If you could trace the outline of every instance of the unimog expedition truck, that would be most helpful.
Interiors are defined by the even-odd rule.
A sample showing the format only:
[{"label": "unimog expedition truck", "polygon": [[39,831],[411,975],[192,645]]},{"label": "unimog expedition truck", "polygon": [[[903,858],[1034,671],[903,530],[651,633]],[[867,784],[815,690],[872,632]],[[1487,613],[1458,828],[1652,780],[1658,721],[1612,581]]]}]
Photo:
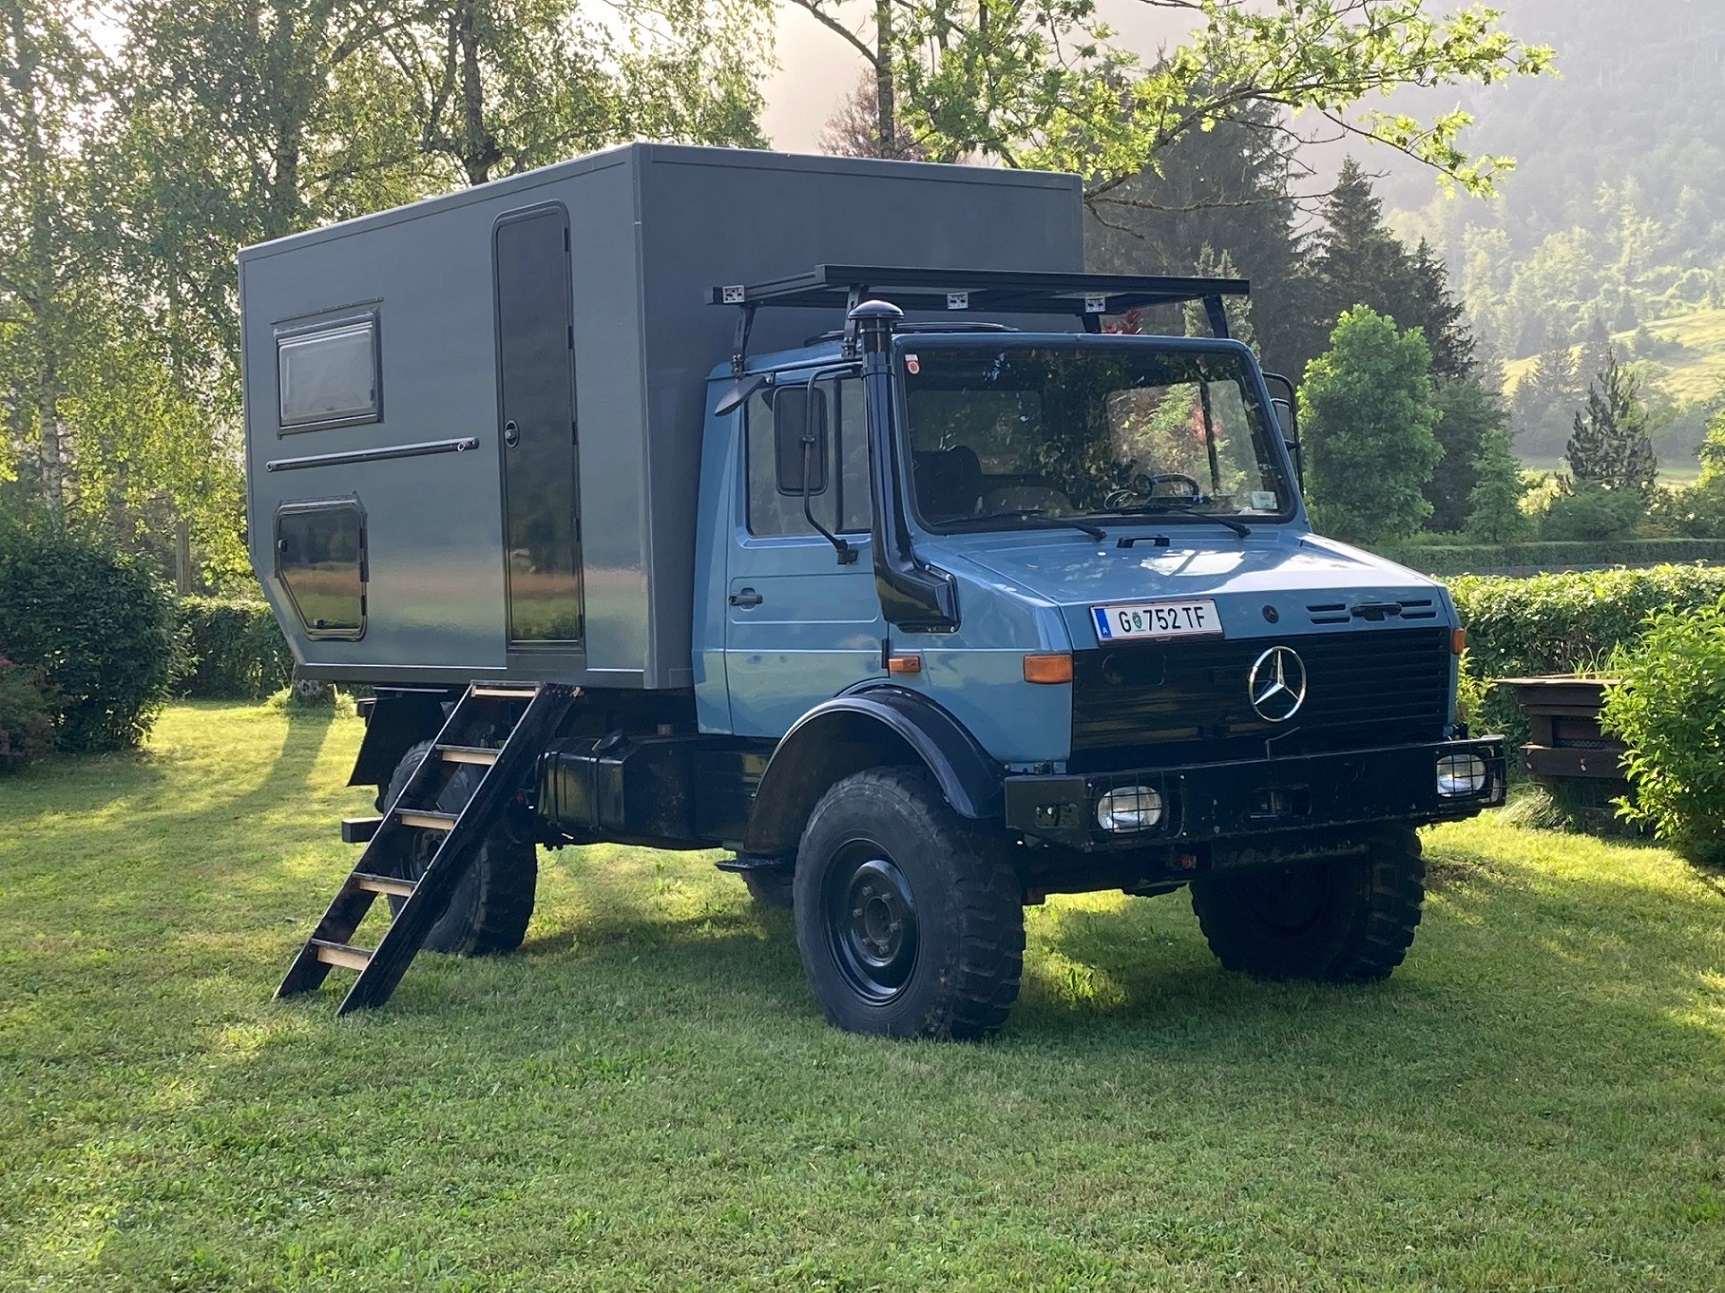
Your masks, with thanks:
[{"label": "unimog expedition truck", "polygon": [[[1453,692],[1462,630],[1441,585],[1311,532],[1300,496],[1290,391],[1227,333],[1223,300],[1244,282],[1086,275],[1074,176],[636,144],[249,249],[240,254],[252,560],[305,676],[372,687],[353,784],[378,786],[378,815],[342,824],[364,852],[280,984],[283,996],[316,988],[334,966],[358,971],[341,1009],[384,1002],[418,949],[495,954],[519,945],[533,905],[537,848],[607,842],[722,851],[759,900],[789,903],[809,984],[831,1022],[857,1032],[975,1038],[1001,1028],[1019,989],[1024,906],[1057,891],[1190,892],[1204,935],[1225,966],[1259,976],[1375,981],[1401,962],[1420,916],[1423,871],[1415,826],[1469,816],[1503,798],[1505,747],[1456,723]],[[1198,302],[1213,337],[1123,335],[1108,320]],[[374,942],[357,931],[378,896],[393,917]]]}]

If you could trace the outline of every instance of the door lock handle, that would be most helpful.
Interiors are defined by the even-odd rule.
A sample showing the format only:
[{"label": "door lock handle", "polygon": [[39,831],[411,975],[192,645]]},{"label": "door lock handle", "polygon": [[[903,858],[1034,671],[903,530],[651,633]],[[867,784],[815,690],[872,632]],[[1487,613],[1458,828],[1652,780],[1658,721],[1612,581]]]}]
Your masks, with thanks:
[{"label": "door lock handle", "polygon": [[505,423],[503,430],[503,438],[506,446],[513,448],[519,443],[520,437],[518,425],[513,419]]},{"label": "door lock handle", "polygon": [[740,607],[752,607],[760,605],[764,599],[754,588],[744,588],[729,596],[729,605]]}]

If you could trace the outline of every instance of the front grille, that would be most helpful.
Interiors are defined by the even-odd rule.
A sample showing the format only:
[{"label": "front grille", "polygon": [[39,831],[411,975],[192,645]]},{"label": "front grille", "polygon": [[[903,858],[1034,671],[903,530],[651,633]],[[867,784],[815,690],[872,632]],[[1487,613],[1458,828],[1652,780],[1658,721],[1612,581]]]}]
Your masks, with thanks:
[{"label": "front grille", "polygon": [[[1271,753],[1298,754],[1441,739],[1448,715],[1450,633],[1442,628],[1363,629],[1323,635],[1226,641],[1212,639],[1116,647],[1075,653],[1072,750],[1075,770],[1131,766],[1135,758],[1157,764],[1239,757],[1264,757],[1268,740]],[[1295,649],[1306,667],[1308,694],[1298,714],[1284,723],[1270,723],[1253,711],[1246,683],[1255,660],[1278,643]]]}]

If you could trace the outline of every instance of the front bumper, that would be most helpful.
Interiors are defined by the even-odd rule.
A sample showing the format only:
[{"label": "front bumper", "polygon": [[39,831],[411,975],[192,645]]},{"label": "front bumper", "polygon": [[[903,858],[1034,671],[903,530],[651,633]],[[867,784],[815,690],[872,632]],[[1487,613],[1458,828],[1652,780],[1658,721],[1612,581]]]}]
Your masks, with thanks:
[{"label": "front bumper", "polygon": [[[1011,776],[1005,780],[1005,825],[1027,837],[1086,851],[1209,842],[1279,832],[1394,821],[1415,824],[1464,818],[1503,802],[1507,764],[1505,739],[1499,735],[1479,738],[1301,756],[1083,774]],[[1104,831],[1097,823],[1097,801],[1112,790],[1135,785],[1156,789],[1165,807],[1159,821],[1147,829],[1119,833]],[[1447,755],[1476,756],[1486,765],[1485,782],[1477,793],[1446,796],[1438,792],[1437,762]]]}]

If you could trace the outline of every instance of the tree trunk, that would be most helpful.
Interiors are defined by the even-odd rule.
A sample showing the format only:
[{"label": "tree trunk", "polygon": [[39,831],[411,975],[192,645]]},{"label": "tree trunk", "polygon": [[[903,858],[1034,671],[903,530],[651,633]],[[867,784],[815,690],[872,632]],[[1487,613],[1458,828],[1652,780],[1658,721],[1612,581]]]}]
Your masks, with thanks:
[{"label": "tree trunk", "polygon": [[51,359],[45,357],[38,368],[37,407],[39,438],[40,487],[43,500],[52,518],[58,522],[64,518],[64,484],[65,472],[63,427],[58,412],[57,376]]},{"label": "tree trunk", "polygon": [[460,162],[471,185],[488,182],[491,170],[503,157],[495,136],[486,127],[483,85],[479,55],[481,36],[476,19],[479,0],[465,0],[456,10],[457,36],[461,51],[462,127],[460,138]]},{"label": "tree trunk", "polygon": [[188,522],[182,518],[175,521],[175,568],[177,592],[184,596],[195,592],[191,559],[190,531]]},{"label": "tree trunk", "polygon": [[877,114],[876,157],[891,158],[898,156],[896,131],[892,39],[893,29],[892,0],[876,0],[876,27],[875,58]]}]

